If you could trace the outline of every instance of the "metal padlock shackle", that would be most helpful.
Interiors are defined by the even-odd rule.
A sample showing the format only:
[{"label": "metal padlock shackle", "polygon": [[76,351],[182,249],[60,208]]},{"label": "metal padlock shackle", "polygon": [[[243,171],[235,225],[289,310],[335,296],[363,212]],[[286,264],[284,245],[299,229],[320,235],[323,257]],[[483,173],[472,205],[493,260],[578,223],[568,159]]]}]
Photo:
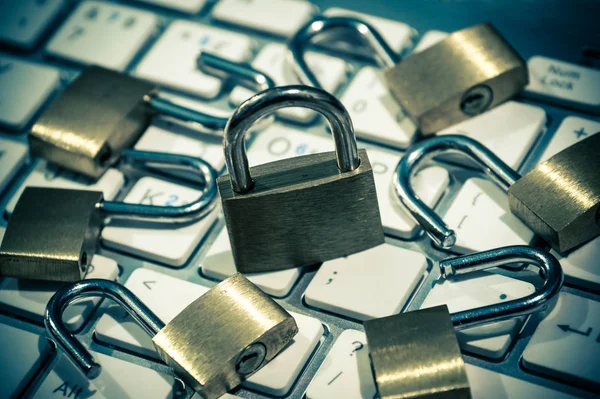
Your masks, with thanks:
[{"label": "metal padlock shackle", "polygon": [[102,297],[109,298],[117,303],[130,314],[151,337],[155,335],[166,326],[154,313],[127,288],[117,282],[101,279],[91,279],[78,282],[62,288],[54,294],[47,304],[44,319],[46,329],[51,338],[66,354],[70,359],[83,373],[87,378],[92,379],[98,377],[101,371],[101,365],[96,362],[91,354],[68,330],[62,318],[65,309],[72,303],[77,300],[90,297]]},{"label": "metal padlock shackle", "polygon": [[332,33],[331,31],[341,30],[353,32],[373,51],[376,61],[386,68],[392,68],[402,60],[374,27],[362,20],[351,17],[330,17],[319,15],[307,23],[297,31],[288,43],[293,71],[302,83],[312,85],[313,87],[322,88],[315,75],[310,69],[305,59],[305,53],[312,40],[317,36],[326,33]]},{"label": "metal padlock shackle", "polygon": [[433,137],[418,143],[409,148],[399,162],[393,177],[393,183],[396,194],[403,205],[408,209],[411,216],[426,232],[435,243],[445,249],[451,248],[456,243],[456,234],[443,220],[440,216],[424,203],[413,190],[410,180],[418,171],[421,164],[427,159],[448,151],[457,151],[465,155],[477,163],[498,186],[505,191],[518,180],[522,177],[491,151],[478,141],[462,135],[446,135]]},{"label": "metal padlock shackle", "polygon": [[552,254],[524,245],[518,246],[509,246],[443,260],[438,263],[440,274],[440,279],[446,279],[450,276],[455,276],[515,263],[522,263],[534,265],[539,268],[544,281],[541,287],[533,293],[524,297],[464,311],[453,313],[450,316],[456,330],[460,330],[492,322],[499,321],[517,316],[526,315],[540,310],[546,305],[548,301],[560,291],[563,281],[563,273],[560,263]]},{"label": "metal padlock shackle", "polygon": [[[266,74],[254,68],[248,64],[240,64],[214,54],[203,51],[199,55],[196,62],[197,68],[203,72],[222,79],[233,79],[239,84],[251,90],[260,91],[277,86],[272,78]],[[222,128],[225,128],[225,123]]]},{"label": "metal padlock shackle", "polygon": [[118,219],[155,222],[185,223],[201,219],[209,213],[216,206],[217,190],[216,183],[217,173],[209,163],[200,158],[177,154],[132,150],[124,150],[121,154],[120,161],[125,164],[137,164],[154,163],[174,165],[187,168],[197,172],[202,179],[204,184],[200,197],[194,201],[182,206],[163,206],[128,203],[116,201],[101,201],[96,207],[102,212],[102,216]]},{"label": "metal padlock shackle", "polygon": [[244,137],[251,127],[257,120],[282,108],[299,107],[311,109],[321,114],[326,118],[333,136],[335,144],[338,169],[343,172],[355,170],[361,164],[351,118],[343,105],[336,97],[321,89],[300,85],[276,87],[263,91],[248,99],[238,107],[229,120],[224,132],[223,143],[226,164],[231,180],[232,190],[238,193],[245,193],[251,190],[254,183],[250,174],[248,161],[244,143]]}]

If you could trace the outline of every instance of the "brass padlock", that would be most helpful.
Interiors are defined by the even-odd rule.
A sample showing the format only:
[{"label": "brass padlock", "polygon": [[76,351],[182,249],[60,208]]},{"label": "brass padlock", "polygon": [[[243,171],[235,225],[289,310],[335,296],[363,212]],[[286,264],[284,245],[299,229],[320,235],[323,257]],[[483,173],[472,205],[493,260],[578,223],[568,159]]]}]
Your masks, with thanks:
[{"label": "brass padlock", "polygon": [[[153,84],[125,74],[95,66],[89,66],[71,83],[40,117],[29,135],[30,152],[33,156],[43,158],[66,169],[80,173],[93,179],[100,177],[107,169],[118,161],[123,150],[131,146],[147,128],[153,117],[159,113],[199,125],[204,132],[216,134],[220,137],[228,118],[212,116],[177,104],[161,96]],[[225,77],[229,72],[236,74],[230,77],[247,86],[260,87],[273,82],[261,73],[246,65],[226,64],[216,57],[207,58],[202,63],[213,72]]]},{"label": "brass padlock", "polygon": [[70,304],[83,297],[97,296],[109,298],[121,305],[151,336],[156,349],[161,358],[185,384],[189,385],[205,399],[219,398],[261,368],[280,352],[299,331],[294,318],[266,294],[239,273],[220,283],[190,304],[166,325],[127,288],[113,281],[97,279],[86,280],[61,288],[48,302],[45,315],[45,325],[49,336],[73,363],[91,380],[101,374],[101,365],[95,362],[92,356],[75,337],[68,332],[62,317],[64,311]]},{"label": "brass padlock", "polygon": [[[383,243],[384,239],[372,170],[366,151],[358,150],[350,117],[341,103],[332,95],[322,90],[303,86],[286,86],[263,91],[247,100],[234,112],[227,125],[224,135],[225,159],[229,175],[220,176],[217,182],[236,267],[239,272],[260,272],[278,270],[313,264],[359,252]],[[309,108],[324,115],[329,123],[335,143],[336,151],[291,158],[249,168],[244,146],[244,136],[255,121],[279,109],[291,106]]]},{"label": "brass padlock", "polygon": [[34,187],[26,187],[19,199],[11,216],[0,247],[0,276],[28,279],[56,281],[77,281],[83,278],[96,250],[101,228],[107,218],[166,223],[186,223],[203,218],[215,207],[217,194],[216,183],[216,173],[210,165],[202,159],[179,155],[128,150],[122,154],[123,161],[131,164],[142,163],[181,165],[194,170],[203,182],[202,193],[197,200],[188,204],[176,207],[133,204],[111,201],[104,201],[102,192]]},{"label": "brass padlock", "polygon": [[411,186],[410,179],[424,160],[447,151],[457,151],[469,157],[485,171],[496,183],[502,189],[508,192],[510,210],[538,235],[548,242],[559,253],[564,253],[600,235],[599,215],[600,203],[600,160],[597,155],[600,151],[600,135],[596,134],[584,139],[550,158],[522,177],[482,144],[477,141],[462,135],[449,135],[428,139],[411,147],[398,163],[394,185],[396,193],[415,221],[420,224],[437,245],[447,249],[452,247],[456,241],[455,232],[449,228],[441,218],[418,198]]},{"label": "brass padlock", "polygon": [[313,38],[318,36],[339,38],[338,32],[349,33],[345,38],[356,36],[372,51],[379,64],[386,68],[385,79],[393,96],[424,135],[429,135],[481,113],[505,101],[521,91],[528,84],[528,71],[525,61],[491,24],[479,24],[453,33],[438,43],[418,53],[412,54],[401,60],[374,28],[364,21],[355,18],[318,16],[297,31],[289,45],[294,71],[302,83],[309,84],[315,87],[321,87],[315,75],[310,70],[304,58],[304,54]]},{"label": "brass padlock", "polygon": [[444,280],[450,277],[484,269],[515,263],[526,263],[538,266],[545,281],[537,291],[525,297],[497,304],[450,314],[446,305],[365,321],[364,325],[375,382],[381,399],[412,398],[424,397],[431,398],[470,398],[471,394],[464,364],[456,336],[454,331],[531,313],[545,309],[549,300],[556,296],[562,287],[563,275],[560,263],[551,254],[525,246],[511,246],[445,260],[439,262],[440,279]]}]

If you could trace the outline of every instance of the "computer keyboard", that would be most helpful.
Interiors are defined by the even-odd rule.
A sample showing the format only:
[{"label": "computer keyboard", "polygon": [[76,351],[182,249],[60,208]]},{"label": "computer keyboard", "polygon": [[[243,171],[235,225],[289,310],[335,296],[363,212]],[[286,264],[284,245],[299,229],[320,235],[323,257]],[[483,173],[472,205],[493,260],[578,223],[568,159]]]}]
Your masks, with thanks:
[{"label": "computer keyboard", "polygon": [[[112,167],[96,182],[28,156],[27,133],[45,108],[87,64],[96,64],[157,83],[166,99],[209,114],[226,117],[254,92],[202,72],[195,66],[198,52],[205,50],[265,72],[279,85],[298,83],[285,61],[286,41],[305,22],[320,11],[329,16],[349,15],[361,18],[376,27],[394,51],[404,55],[420,51],[445,38],[449,32],[486,20],[493,22],[528,62],[531,83],[521,95],[485,113],[443,130],[439,134],[459,133],[480,141],[521,173],[574,143],[600,131],[600,70],[579,63],[583,46],[600,47],[596,21],[600,8],[595,2],[489,1],[368,2],[329,0],[146,0],[142,1],[10,0],[0,2],[0,213],[0,239],[18,198],[26,185],[103,191],[105,199],[156,205],[180,205],[197,198],[198,190],[175,183],[178,170],[142,176]],[[438,284],[432,263],[457,253],[471,253],[506,245],[544,245],[508,209],[507,195],[462,157],[444,156],[418,173],[412,183],[418,196],[442,215],[459,238],[451,253],[435,247],[396,199],[391,179],[404,150],[419,137],[417,128],[392,98],[378,69],[365,59],[363,49],[348,43],[322,43],[307,53],[307,61],[324,88],[337,96],[350,112],[360,148],[368,148],[387,243],[363,252],[314,266],[248,275],[249,279],[286,308],[296,320],[300,331],[285,351],[223,399],[244,398],[370,399],[376,396],[362,320],[445,304],[454,312],[517,298],[531,293],[540,279],[526,270],[482,271]],[[71,398],[199,398],[161,362],[147,333],[121,309],[108,301],[88,298],[67,310],[65,321],[103,366],[99,379],[89,381],[46,339],[42,311],[58,285],[3,277],[0,281],[0,397]],[[565,272],[565,285],[553,310],[459,331],[458,336],[474,398],[600,397],[600,237],[564,257],[556,254]],[[183,226],[158,228],[112,221],[102,230],[102,244],[86,278],[102,278],[122,282],[166,323],[212,286],[236,272],[221,209],[216,209],[205,219]],[[250,138],[248,156],[251,165],[333,149],[333,144],[321,117],[307,109],[291,108],[277,112],[277,120]],[[170,152],[202,157],[221,173],[225,171],[221,138],[192,124],[157,116],[133,147],[139,150]]]}]

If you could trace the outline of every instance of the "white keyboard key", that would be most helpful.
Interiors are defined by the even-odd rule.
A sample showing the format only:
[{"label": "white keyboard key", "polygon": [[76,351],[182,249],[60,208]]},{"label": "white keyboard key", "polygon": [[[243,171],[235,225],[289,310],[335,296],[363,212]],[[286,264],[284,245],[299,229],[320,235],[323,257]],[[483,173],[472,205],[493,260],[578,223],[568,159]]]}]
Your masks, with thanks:
[{"label": "white keyboard key", "polygon": [[547,101],[552,103],[571,107],[596,114],[600,114],[600,71],[596,69],[541,56],[533,56],[528,61],[530,82],[523,92],[530,97]]},{"label": "white keyboard key", "polygon": [[57,87],[59,83],[59,73],[56,69],[23,61],[10,57],[0,55],[0,124],[12,129],[19,130],[25,127]]},{"label": "white keyboard key", "polygon": [[491,181],[478,178],[471,178],[464,183],[445,215],[444,220],[455,231],[457,238],[456,244],[451,250],[460,253],[466,253],[479,252],[495,248],[512,245],[528,245],[535,234],[509,211],[507,195]]},{"label": "white keyboard key", "polygon": [[600,367],[600,302],[595,301],[568,293],[562,292],[559,296],[557,304],[550,314],[540,323],[523,353],[523,367],[534,372],[582,386],[597,392],[600,386],[600,375],[597,371]]},{"label": "white keyboard key", "polygon": [[[124,285],[129,289],[165,323],[169,322],[187,306],[209,290],[208,288],[144,268],[138,268],[130,276]],[[150,358],[161,359],[156,352],[150,336],[121,308],[117,305],[112,305],[102,316],[95,329],[95,336],[99,341],[143,355]]]},{"label": "white keyboard key", "polygon": [[412,141],[417,130],[416,126],[405,114],[401,108],[391,95],[379,71],[371,67],[364,67],[356,75],[343,95],[341,99],[351,116],[357,138],[373,141],[380,144],[384,144],[399,148],[407,148]]},{"label": "white keyboard key", "polygon": [[[255,69],[266,72],[274,81],[277,86],[299,84],[298,80],[285,61],[287,54],[287,47],[278,43],[269,43],[262,49],[251,64]],[[325,90],[332,93],[343,83],[346,77],[347,65],[342,59],[315,52],[306,52],[306,61]],[[308,109],[295,107],[283,109],[277,113],[284,119],[301,123],[309,123],[316,117],[316,113]],[[242,86],[236,86],[228,98],[235,107],[256,93]]]},{"label": "white keyboard key", "polygon": [[377,391],[375,385],[372,374],[365,333],[357,330],[345,330],[338,337],[309,386],[306,392],[307,399],[326,399],[333,398],[356,399],[373,399]]},{"label": "white keyboard key", "polygon": [[218,21],[253,29],[281,36],[291,36],[318,11],[318,8],[308,1],[300,0],[280,0],[276,1],[268,0],[220,0],[215,6],[212,11],[212,17]]},{"label": "white keyboard key", "polygon": [[292,343],[288,346],[260,370],[241,385],[246,388],[259,391],[268,395],[277,396],[283,396],[287,394],[298,377],[304,366],[317,346],[324,332],[323,326],[318,319],[291,312],[290,313],[295,319],[299,329],[298,334],[293,338]]},{"label": "white keyboard key", "polygon": [[[228,234],[226,227],[223,227],[219,234],[213,243],[201,264],[202,272],[208,277],[223,280],[229,277],[237,272],[234,261]],[[276,297],[282,297],[288,294],[300,275],[300,268],[294,268],[290,269],[263,273],[245,273],[244,275],[266,293]]]},{"label": "white keyboard key", "polygon": [[414,53],[420,52],[436,44],[446,38],[449,34],[446,32],[434,30],[430,30],[425,33],[417,45],[413,50],[413,54]]},{"label": "white keyboard key", "polygon": [[1,226],[0,227],[0,245],[2,242],[2,240],[4,236],[6,228]]},{"label": "white keyboard key", "polygon": [[[514,169],[518,169],[538,137],[539,133],[545,129],[546,117],[545,111],[539,107],[510,101],[481,114],[441,131],[438,135],[461,134],[476,140],[483,144]],[[474,164],[462,155],[453,156],[449,155],[442,157],[467,166]]]},{"label": "white keyboard key", "polygon": [[[290,345],[266,366],[244,383],[245,387],[268,394],[281,396],[286,393],[297,378],[304,365],[316,347],[324,331],[321,322],[316,319],[290,312],[295,318],[299,328],[299,332]],[[169,322],[188,305],[206,292],[208,288],[146,269],[139,268],[134,271],[124,285],[140,298],[165,323]],[[96,327],[96,336],[100,341],[153,358],[159,358],[155,351],[151,339],[139,325],[121,309],[117,306],[112,306],[102,317]],[[163,298],[170,298],[166,302]]]},{"label": "white keyboard key", "polygon": [[334,313],[362,321],[374,318],[383,317],[399,313],[422,278],[427,267],[427,259],[419,253],[385,243],[378,246],[356,254],[330,261],[324,262],[315,275],[304,294],[306,304]]},{"label": "white keyboard key", "polygon": [[94,64],[116,70],[123,70],[127,67],[139,50],[148,40],[155,30],[158,21],[156,16],[148,12],[111,3],[96,1],[86,1],[81,4],[63,25],[47,46],[47,52],[54,56],[64,58],[70,61],[85,64]]},{"label": "white keyboard key", "polygon": [[584,139],[592,135],[600,132],[600,122],[584,119],[579,117],[569,116],[564,119],[552,138],[545,150],[538,163],[540,163],[548,159],[554,155],[579,141]]},{"label": "white keyboard key", "polygon": [[[144,133],[135,145],[135,150],[152,151],[157,151],[199,157],[205,160],[217,171],[223,170],[224,165],[224,155],[222,147],[222,138],[208,134],[204,134],[185,125],[180,125],[165,119],[157,119]],[[164,166],[160,167],[164,170]]]},{"label": "white keyboard key", "polygon": [[[184,264],[215,221],[215,212],[211,212],[206,217],[192,224],[162,226],[158,224],[149,226],[144,224],[137,226],[130,222],[111,222],[101,232],[103,242],[107,247],[132,254],[171,266],[180,266]],[[125,203],[135,203],[162,206],[179,206],[187,204],[195,200],[201,195],[201,191],[193,189],[151,177],[144,177],[139,179],[124,199]]]},{"label": "white keyboard key", "polygon": [[12,179],[27,161],[27,157],[28,149],[27,145],[17,141],[3,138],[0,138],[0,195],[2,193]]},{"label": "white keyboard key", "polygon": [[206,4],[208,0],[139,0],[144,2],[160,6],[182,12],[190,14],[197,14]]},{"label": "white keyboard key", "polygon": [[21,397],[18,393],[22,391],[31,378],[35,375],[43,361],[51,351],[46,338],[5,324],[0,324],[0,364],[3,365],[2,370],[2,376],[0,379],[0,385],[3,397],[14,398]]},{"label": "white keyboard key", "polygon": [[600,269],[598,266],[598,259],[600,259],[600,237],[598,237],[563,257],[555,251],[550,252],[559,260],[565,275],[565,281],[570,284],[580,287],[596,291],[600,291]]},{"label": "white keyboard key", "polygon": [[201,51],[205,50],[236,62],[244,62],[248,60],[252,53],[253,42],[250,37],[240,34],[192,22],[181,20],[176,20],[171,24],[137,66],[134,73],[139,77],[195,95],[207,98],[215,98],[221,90],[222,84],[221,79],[203,73],[197,68],[196,61]]},{"label": "white keyboard key", "polygon": [[[36,321],[42,321],[44,316],[46,306],[51,297],[63,284],[58,284],[38,281],[20,280],[13,278],[5,278],[0,281],[0,303]],[[63,315],[63,319],[69,328],[74,331],[79,329],[88,318],[99,302],[100,298],[95,297],[82,300],[68,307]],[[92,279],[97,278],[111,280],[116,280],[118,273],[117,263],[113,260],[99,255],[95,255],[84,279]]]},{"label": "white keyboard key", "polygon": [[[422,309],[446,304],[451,313],[467,310],[520,298],[533,293],[535,288],[532,284],[508,277],[487,272],[478,272],[444,281],[435,285],[428,295],[421,307]],[[463,350],[494,359],[502,358],[506,353],[512,340],[520,330],[523,318],[515,318],[468,329],[457,332],[457,337],[460,345]]]},{"label": "white keyboard key", "polygon": [[163,399],[181,397],[183,390],[179,392],[174,390],[181,384],[176,383],[174,377],[130,362],[96,352],[90,351],[94,358],[102,367],[100,375],[95,380],[90,380],[77,369],[70,360],[61,354],[58,360],[33,396],[33,398],[52,398],[59,397],[72,399],[93,397],[94,399],[131,398],[159,398]]},{"label": "white keyboard key", "polygon": [[332,7],[334,8],[328,8],[323,14],[327,16],[347,16],[362,19],[365,21],[377,30],[392,49],[398,53],[410,47],[412,43],[412,39],[416,33],[416,31],[408,25],[391,19],[383,18],[342,8]]},{"label": "white keyboard key", "polygon": [[47,0],[43,1],[35,0],[4,0],[0,2],[0,42],[4,42],[27,50],[32,48],[38,41],[63,8],[65,4],[65,0]]},{"label": "white keyboard key", "polygon": [[[381,217],[385,233],[389,235],[412,240],[421,230],[420,226],[412,220],[404,206],[400,203],[393,186],[393,175],[400,157],[390,152],[372,148],[367,150],[373,171]],[[435,166],[420,170],[412,180],[413,187],[418,196],[428,205],[432,207],[436,205],[447,188],[449,183],[449,174],[445,168]]]},{"label": "white keyboard key", "polygon": [[495,399],[518,398],[534,398],[557,399],[562,399],[577,398],[573,396],[522,380],[468,364],[465,365],[473,399]]},{"label": "white keyboard key", "polygon": [[109,169],[104,173],[100,179],[94,182],[82,176],[58,167],[48,163],[44,160],[40,160],[36,166],[10,200],[6,207],[6,213],[11,214],[19,198],[25,187],[30,186],[56,188],[97,191],[102,191],[106,200],[112,200],[120,190],[124,183],[124,177],[122,173],[116,169]]}]

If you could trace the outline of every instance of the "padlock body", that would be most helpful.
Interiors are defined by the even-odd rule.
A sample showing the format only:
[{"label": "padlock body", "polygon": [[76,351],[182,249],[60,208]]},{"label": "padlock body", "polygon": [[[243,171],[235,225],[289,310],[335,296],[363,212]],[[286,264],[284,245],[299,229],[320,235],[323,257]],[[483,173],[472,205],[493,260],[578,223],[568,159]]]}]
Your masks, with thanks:
[{"label": "padlock body", "polygon": [[360,166],[352,172],[341,172],[337,166],[335,152],[328,152],[287,159],[256,166],[250,169],[254,184],[253,190],[243,195],[232,191],[229,175],[221,176],[217,181],[236,267],[239,272],[265,272],[315,264],[356,253],[381,244],[384,240],[372,169],[365,150],[359,150]]},{"label": "padlock body", "polygon": [[600,134],[595,134],[558,153],[526,174],[509,188],[508,194],[510,210],[538,235],[545,239],[557,252],[564,253],[600,235],[599,217],[600,207]]},{"label": "padlock body", "polygon": [[146,128],[155,112],[144,102],[144,96],[151,94],[154,89],[153,85],[127,75],[95,66],[91,66],[85,69],[59,96],[42,115],[33,127],[29,137],[30,149],[33,156],[40,157],[68,169],[96,179],[102,175],[107,168],[116,162],[122,150],[132,145]]},{"label": "padlock body", "polygon": [[27,187],[21,195],[12,214],[0,247],[0,276],[25,279],[71,282],[82,280],[96,250],[101,226],[103,221],[96,207],[103,199],[102,192],[31,187]]},{"label": "padlock body", "polygon": [[528,82],[528,73],[526,63],[494,27],[488,24],[479,24],[453,33],[440,42],[420,52],[408,56],[394,67],[385,72],[388,87],[395,98],[424,135],[432,134],[487,110],[503,102],[521,91]]},{"label": "padlock body", "polygon": [[[285,347],[299,331],[294,318],[261,290],[240,274],[236,274],[217,285],[189,305],[170,322],[153,338],[153,342],[162,359],[190,386],[200,393],[204,399],[216,399],[237,386],[246,378],[269,361]],[[249,374],[240,374],[239,360],[250,361],[254,359],[242,359],[248,347],[265,348],[257,361],[258,367]]]},{"label": "padlock body", "polygon": [[471,398],[471,395],[464,362],[462,358],[452,322],[446,305],[365,321],[364,325],[374,377],[380,399],[415,398]]}]

